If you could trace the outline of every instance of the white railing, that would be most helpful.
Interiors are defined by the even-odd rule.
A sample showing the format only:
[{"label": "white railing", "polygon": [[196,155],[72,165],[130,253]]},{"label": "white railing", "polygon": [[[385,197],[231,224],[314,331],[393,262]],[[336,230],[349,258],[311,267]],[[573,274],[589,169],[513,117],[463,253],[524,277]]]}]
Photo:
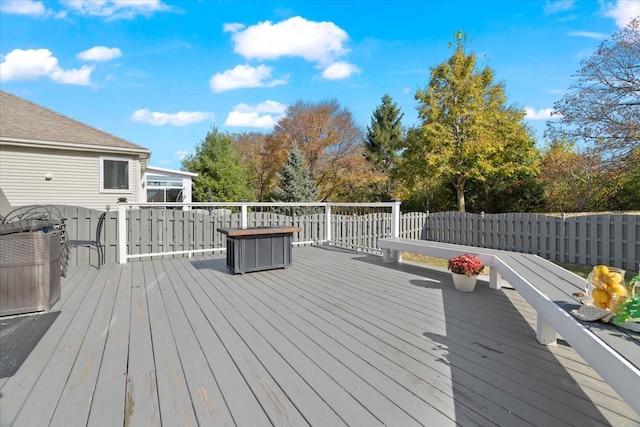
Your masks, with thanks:
[{"label": "white railing", "polygon": [[[342,203],[326,202],[292,203],[270,202],[262,203],[240,202],[210,203],[118,203],[118,263],[125,264],[129,259],[159,256],[185,255],[190,256],[200,253],[216,252],[225,250],[222,239],[217,230],[221,228],[245,228],[283,225],[300,227],[301,231],[294,235],[294,245],[323,244],[342,245],[362,250],[379,251],[376,244],[377,238],[386,237],[400,237],[400,200],[390,202],[368,203]],[[374,211],[388,215],[388,219],[375,216]],[[349,220],[354,216],[359,217],[357,222]],[[372,215],[371,220],[367,223],[367,217]]]},{"label": "white railing", "polygon": [[[294,236],[297,245],[319,243],[327,241],[372,253],[381,253],[376,248],[378,238],[392,236],[392,224],[397,224],[397,219],[392,219],[393,204],[313,204],[316,211],[304,216],[300,205],[298,215],[280,215],[273,212],[277,209],[293,209],[291,205],[279,204],[246,204],[246,214],[242,215],[242,202],[233,206],[218,204],[194,204],[187,206],[180,204],[163,205],[147,204],[142,208],[135,204],[125,205],[125,246],[131,259],[156,253],[191,254],[224,250],[224,236],[217,232],[216,228],[274,226],[298,226],[303,230]],[[552,261],[592,265],[603,264],[637,272],[640,265],[640,215],[636,213],[591,214],[587,215],[547,215],[527,213],[477,214],[453,212],[405,212],[400,217],[399,237],[428,240],[535,254]],[[69,238],[73,240],[93,240],[102,211],[70,206],[58,206],[66,222]],[[107,210],[101,237],[106,263],[119,262],[119,248],[124,240],[119,237],[118,217],[119,209]],[[96,248],[80,246],[71,249],[70,265],[96,265]]]}]

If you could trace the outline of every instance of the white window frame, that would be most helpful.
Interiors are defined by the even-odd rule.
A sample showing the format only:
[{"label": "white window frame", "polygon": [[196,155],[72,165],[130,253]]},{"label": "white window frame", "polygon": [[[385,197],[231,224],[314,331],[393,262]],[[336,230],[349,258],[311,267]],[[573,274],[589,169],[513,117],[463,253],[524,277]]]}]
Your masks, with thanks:
[{"label": "white window frame", "polygon": [[[118,157],[104,157],[100,156],[100,193],[122,193],[131,194],[133,193],[132,176],[132,163],[130,158]],[[110,161],[127,162],[128,174],[128,189],[108,189],[104,187],[104,161]]]}]

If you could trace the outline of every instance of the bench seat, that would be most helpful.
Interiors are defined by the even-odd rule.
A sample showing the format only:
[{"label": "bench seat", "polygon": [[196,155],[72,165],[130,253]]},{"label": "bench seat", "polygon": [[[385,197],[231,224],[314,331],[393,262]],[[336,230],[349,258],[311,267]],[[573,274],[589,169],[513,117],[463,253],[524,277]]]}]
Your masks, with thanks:
[{"label": "bench seat", "polygon": [[401,251],[443,258],[448,258],[465,253],[477,255],[486,266],[490,267],[490,288],[499,290],[502,279],[506,280],[537,311],[537,340],[543,345],[555,345],[558,334],[568,343],[621,395],[636,411],[640,414],[640,334],[600,322],[584,322],[576,319],[569,311],[580,307],[580,298],[573,294],[584,291],[585,283],[584,279],[555,264],[536,255],[429,241],[396,238],[378,239],[378,245],[383,251],[383,262],[401,262]]}]

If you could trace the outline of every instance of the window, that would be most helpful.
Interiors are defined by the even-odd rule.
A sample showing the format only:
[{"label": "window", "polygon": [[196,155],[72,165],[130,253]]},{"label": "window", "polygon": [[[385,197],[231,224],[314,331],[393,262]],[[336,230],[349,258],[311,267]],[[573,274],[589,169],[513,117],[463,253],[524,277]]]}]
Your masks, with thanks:
[{"label": "window", "polygon": [[102,177],[102,190],[106,191],[121,192],[130,192],[130,182],[129,178],[130,172],[130,159],[102,158],[101,164],[102,172],[101,179]]},{"label": "window", "polygon": [[147,198],[147,202],[182,202],[183,186],[182,178],[162,175],[149,174],[146,176]]}]

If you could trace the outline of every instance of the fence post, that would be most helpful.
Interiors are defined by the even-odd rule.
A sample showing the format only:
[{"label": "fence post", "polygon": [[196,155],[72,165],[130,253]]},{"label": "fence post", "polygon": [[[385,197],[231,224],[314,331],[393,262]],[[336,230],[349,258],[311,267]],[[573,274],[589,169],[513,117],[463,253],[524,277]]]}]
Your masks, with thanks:
[{"label": "fence post", "polygon": [[400,211],[401,199],[393,199],[392,213],[391,232],[391,238],[400,238]]},{"label": "fence post", "polygon": [[566,262],[565,255],[565,246],[566,214],[565,212],[562,212],[561,217],[561,234],[560,232],[561,237],[559,247],[559,255],[556,259],[556,261],[561,262],[561,263]]},{"label": "fence post", "polygon": [[127,252],[127,235],[126,212],[126,207],[123,203],[118,203],[118,259],[119,264],[127,264],[126,250]]},{"label": "fence post", "polygon": [[480,224],[478,232],[479,232],[478,241],[479,246],[484,248],[485,247],[485,212],[481,210],[480,217]]},{"label": "fence post", "polygon": [[423,240],[430,240],[430,210],[426,210],[426,214],[422,232]]},{"label": "fence post", "polygon": [[331,206],[329,201],[327,201],[325,205],[325,240],[328,244],[332,239],[332,235],[331,231],[332,227],[331,220]]},{"label": "fence post", "polygon": [[241,208],[241,224],[240,224],[242,229],[246,229],[248,226],[248,211],[247,200],[243,198],[240,202],[242,203]]}]

